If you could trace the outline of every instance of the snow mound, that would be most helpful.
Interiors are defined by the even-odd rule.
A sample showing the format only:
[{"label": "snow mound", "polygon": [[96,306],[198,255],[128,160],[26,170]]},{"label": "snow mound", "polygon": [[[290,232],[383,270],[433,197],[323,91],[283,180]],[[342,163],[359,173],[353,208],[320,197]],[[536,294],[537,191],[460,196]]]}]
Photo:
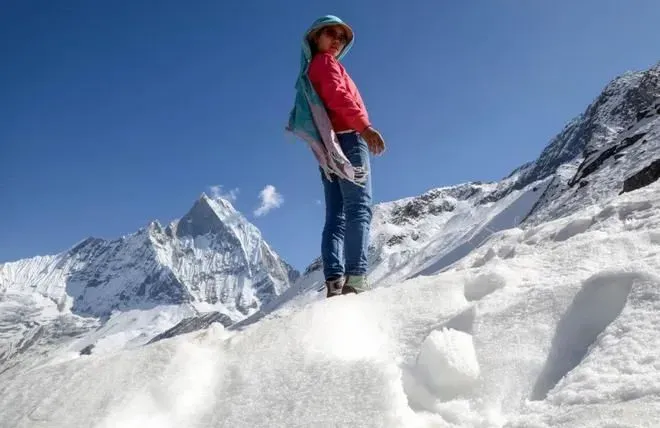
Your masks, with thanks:
[{"label": "snow mound", "polygon": [[471,335],[460,331],[449,329],[444,329],[440,331],[433,331],[423,342],[417,361],[417,370],[431,388],[441,395],[456,395],[468,389],[478,380],[480,371]]},{"label": "snow mound", "polygon": [[499,289],[503,288],[508,285],[511,286],[517,286],[519,282],[517,275],[509,269],[502,265],[486,268],[484,272],[476,275],[466,280],[464,290],[465,296],[468,301],[472,301],[481,299]]}]

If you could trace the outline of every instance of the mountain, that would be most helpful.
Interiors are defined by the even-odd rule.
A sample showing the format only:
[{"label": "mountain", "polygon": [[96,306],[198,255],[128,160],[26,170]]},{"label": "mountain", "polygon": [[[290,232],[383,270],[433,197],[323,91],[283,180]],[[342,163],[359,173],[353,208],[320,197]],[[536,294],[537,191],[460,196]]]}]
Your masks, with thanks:
[{"label": "mountain", "polygon": [[293,311],[279,311],[255,324],[229,331],[219,324],[134,349],[109,354],[73,355],[67,361],[0,373],[0,426],[18,428],[110,427],[207,428],[313,427],[584,428],[623,427],[655,428],[660,418],[660,256],[660,181],[602,201],[599,207],[586,207],[568,216],[526,228],[515,227],[495,233],[487,241],[442,272],[417,277],[361,294],[319,300]]},{"label": "mountain", "polygon": [[[113,240],[89,238],[60,254],[0,264],[0,363],[38,343],[50,345],[54,341],[78,338],[78,348],[94,346],[100,341],[114,335],[114,342],[132,341],[143,343],[182,320],[200,313],[213,311],[223,315],[222,320],[228,325],[254,313],[288,288],[300,275],[273,251],[263,239],[258,229],[244,218],[227,200],[210,198],[204,193],[185,216],[165,227],[155,221],[133,234]],[[92,328],[107,330],[107,336],[79,339]]]},{"label": "mountain", "polygon": [[[105,427],[121,421],[153,421],[190,426],[219,426],[230,420],[236,426],[256,426],[263,420],[288,426],[297,423],[361,426],[376,415],[382,426],[408,426],[402,421],[422,417],[439,426],[583,426],[602,411],[622,424],[641,421],[641,426],[654,426],[658,379],[648,377],[657,372],[657,315],[658,175],[660,171],[660,64],[646,71],[626,73],[612,81],[585,111],[567,124],[534,161],[525,163],[497,182],[473,182],[432,189],[420,195],[375,206],[370,249],[370,280],[377,289],[363,296],[347,296],[331,302],[323,298],[321,264],[318,258],[299,276],[264,243],[257,230],[225,201],[201,197],[186,216],[164,228],[155,222],[135,234],[113,241],[89,239],[62,254],[0,265],[0,362],[0,407],[18,410],[0,416],[14,426],[33,402],[46,402],[29,417],[55,421],[53,426],[67,426],[104,416]],[[56,386],[63,376],[77,379],[66,387],[81,405],[76,421],[69,419],[70,405]],[[120,352],[115,360],[103,352],[147,344],[132,354]],[[150,384],[150,392],[135,391],[133,373]],[[118,389],[126,402],[109,405],[106,397]],[[193,391],[182,408],[173,390]],[[328,413],[327,398],[332,396],[344,411]],[[46,379],[50,387],[31,390],[37,379]],[[104,381],[110,372],[119,375],[115,383]],[[97,385],[101,395],[81,393]],[[347,391],[359,401],[342,400]],[[175,382],[175,389],[158,382]],[[208,412],[209,404],[222,411]],[[503,354],[497,347],[514,350]]]},{"label": "mountain", "polygon": [[[0,326],[8,326],[0,330],[0,361],[40,343],[79,337],[77,348],[116,349],[126,343],[141,344],[219,322],[236,330],[274,312],[285,313],[319,299],[323,281],[320,260],[316,259],[301,276],[277,256],[262,239],[259,231],[223,199],[212,199],[203,194],[186,215],[164,228],[156,221],[134,234],[111,241],[89,238],[64,253],[0,265]],[[501,230],[517,227],[528,227],[571,214],[587,206],[593,206],[640,182],[651,183],[657,175],[660,138],[660,63],[646,71],[625,73],[608,84],[597,98],[552,139],[536,160],[523,164],[499,182],[472,182],[432,189],[419,196],[383,203],[374,207],[370,252],[370,282],[384,288],[416,276],[433,274],[449,268]],[[91,328],[99,329],[95,336],[84,335]]]},{"label": "mountain", "polygon": [[[614,79],[587,108],[584,113],[573,119],[551,140],[536,160],[521,165],[499,182],[473,182],[433,189],[419,196],[375,205],[370,243],[370,282],[380,287],[386,287],[416,276],[434,274],[448,268],[484,243],[494,234],[502,230],[517,227],[525,228],[569,215],[589,206],[596,206],[627,189],[650,183],[659,177],[660,151],[660,62],[646,71],[626,73]],[[320,259],[316,259],[305,271],[300,279],[284,294],[263,307],[262,311],[240,322],[238,327],[254,322],[275,311],[293,310],[321,297],[317,291],[323,287]]]},{"label": "mountain", "polygon": [[549,145],[534,164],[515,186],[519,187],[530,181],[552,174],[553,182],[538,205],[527,220],[527,224],[535,224],[570,214],[587,205],[592,205],[619,193],[623,187],[623,182],[659,158],[660,110],[660,62],[648,70],[640,72],[629,72],[613,80],[583,114],[573,120]]}]

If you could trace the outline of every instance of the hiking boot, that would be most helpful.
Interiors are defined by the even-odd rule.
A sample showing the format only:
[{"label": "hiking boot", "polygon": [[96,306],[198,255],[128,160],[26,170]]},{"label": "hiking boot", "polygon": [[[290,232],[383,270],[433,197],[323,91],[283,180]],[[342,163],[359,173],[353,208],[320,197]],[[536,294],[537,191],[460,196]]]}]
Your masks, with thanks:
[{"label": "hiking boot", "polygon": [[329,297],[337,296],[343,294],[343,289],[346,279],[344,276],[340,276],[340,277],[332,279],[328,279],[325,283],[327,291],[327,296],[325,297],[331,298]]},{"label": "hiking boot", "polygon": [[343,294],[353,293],[358,294],[363,292],[369,290],[369,285],[367,281],[367,277],[364,275],[357,275],[353,276],[347,276],[341,292]]}]

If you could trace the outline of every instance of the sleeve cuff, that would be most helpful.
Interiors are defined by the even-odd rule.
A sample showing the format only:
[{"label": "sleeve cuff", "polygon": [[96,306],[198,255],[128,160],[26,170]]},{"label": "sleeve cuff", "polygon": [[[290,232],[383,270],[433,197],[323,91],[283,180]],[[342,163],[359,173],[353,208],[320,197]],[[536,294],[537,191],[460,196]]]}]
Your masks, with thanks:
[{"label": "sleeve cuff", "polygon": [[358,133],[362,133],[367,127],[372,126],[365,116],[360,116],[360,117],[356,119],[353,127]]}]

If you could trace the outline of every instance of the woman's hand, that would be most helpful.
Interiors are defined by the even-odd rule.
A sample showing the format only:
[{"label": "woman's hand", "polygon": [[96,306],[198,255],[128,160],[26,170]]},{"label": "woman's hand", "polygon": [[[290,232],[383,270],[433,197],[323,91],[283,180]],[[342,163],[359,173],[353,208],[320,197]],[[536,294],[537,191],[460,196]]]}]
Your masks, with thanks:
[{"label": "woman's hand", "polygon": [[370,126],[362,131],[361,136],[366,142],[370,151],[375,155],[380,155],[385,149],[385,143],[383,139],[381,134],[373,127]]}]

